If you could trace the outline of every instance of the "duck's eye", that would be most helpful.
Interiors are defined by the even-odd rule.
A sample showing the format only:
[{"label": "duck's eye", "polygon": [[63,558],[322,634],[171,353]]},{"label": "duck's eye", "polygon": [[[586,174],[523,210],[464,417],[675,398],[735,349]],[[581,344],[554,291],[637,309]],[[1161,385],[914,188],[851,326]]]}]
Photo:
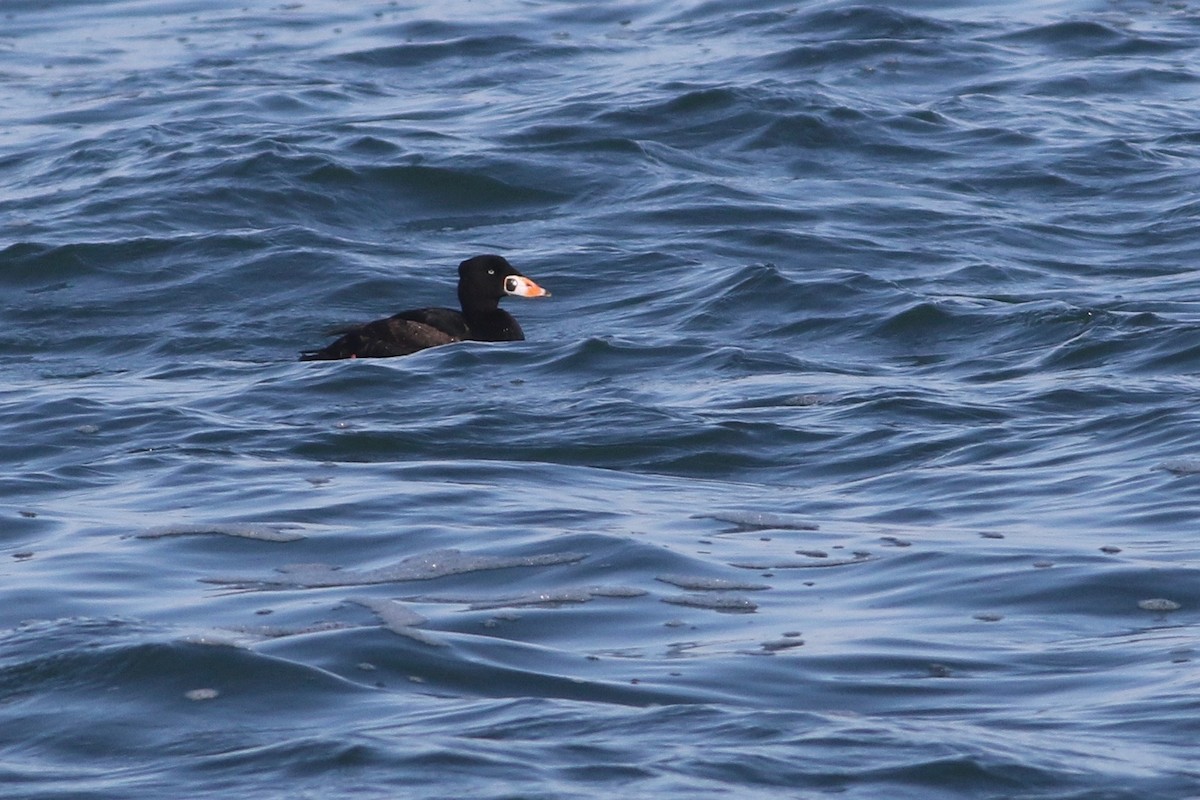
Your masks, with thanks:
[{"label": "duck's eye", "polygon": [[488,271],[487,271],[489,275],[495,275],[495,270],[493,269],[488,269]]}]

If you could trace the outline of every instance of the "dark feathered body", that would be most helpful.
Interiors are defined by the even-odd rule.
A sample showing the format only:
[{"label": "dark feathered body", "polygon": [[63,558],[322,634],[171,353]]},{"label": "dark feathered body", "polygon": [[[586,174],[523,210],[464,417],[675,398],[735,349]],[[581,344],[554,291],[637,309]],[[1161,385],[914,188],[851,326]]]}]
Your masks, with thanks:
[{"label": "dark feathered body", "polygon": [[517,320],[498,306],[500,299],[510,294],[531,297],[544,296],[548,293],[523,276],[501,256],[476,256],[460,264],[458,291],[461,311],[437,307],[410,310],[355,327],[335,331],[341,337],[322,349],[303,352],[300,360],[325,360],[403,356],[431,347],[467,340],[482,341],[520,341],[525,337]]}]

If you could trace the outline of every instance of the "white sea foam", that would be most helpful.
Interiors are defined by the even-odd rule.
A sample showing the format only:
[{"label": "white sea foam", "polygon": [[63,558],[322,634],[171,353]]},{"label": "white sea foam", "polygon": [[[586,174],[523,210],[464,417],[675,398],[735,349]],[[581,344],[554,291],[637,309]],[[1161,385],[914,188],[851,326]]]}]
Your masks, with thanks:
[{"label": "white sea foam", "polygon": [[370,570],[357,571],[321,564],[301,564],[282,567],[277,570],[281,577],[255,578],[208,578],[206,582],[225,585],[253,586],[257,585],[313,588],[366,585],[399,582],[430,580],[448,576],[474,572],[521,567],[538,567],[574,563],[586,559],[586,554],[574,552],[555,553],[530,556],[500,556],[465,554],[456,549],[446,549],[412,556],[392,565]]},{"label": "white sea foam", "polygon": [[752,613],[757,610],[758,605],[747,598],[735,596],[728,596],[705,594],[689,594],[685,595],[663,596],[662,602],[677,605],[729,613]]},{"label": "white sea foam", "polygon": [[483,610],[510,607],[554,607],[588,602],[596,597],[615,598],[633,598],[648,595],[647,591],[633,587],[613,586],[596,586],[587,588],[565,589],[533,593],[505,598],[472,602],[469,607],[473,610]]},{"label": "white sea foam", "polygon": [[300,526],[290,525],[276,525],[249,523],[214,524],[196,523],[194,524],[174,524],[155,527],[141,531],[134,536],[139,539],[152,539],[187,536],[217,535],[273,542],[288,542],[306,539],[304,535],[294,531]]},{"label": "white sea foam", "polygon": [[819,529],[819,525],[809,520],[796,515],[762,512],[723,511],[699,515],[695,518],[707,518],[732,524],[743,530],[791,530],[814,531]]},{"label": "white sea foam", "polygon": [[427,619],[400,602],[392,599],[384,598],[358,597],[352,601],[371,610],[379,619],[383,627],[392,632],[432,646],[445,646],[446,643],[425,631],[419,630],[417,626],[423,625]]},{"label": "white sea foam", "polygon": [[830,568],[865,563],[871,559],[867,556],[858,556],[848,559],[825,559],[803,561],[795,560],[771,560],[751,561],[747,560],[734,562],[730,562],[730,566],[738,568],[756,570],[801,569],[816,568]]},{"label": "white sea foam", "polygon": [[691,591],[757,591],[771,589],[769,585],[727,579],[698,576],[674,575],[658,575],[657,580],[666,583]]},{"label": "white sea foam", "polygon": [[1144,610],[1159,612],[1167,612],[1179,610],[1181,608],[1181,604],[1175,601],[1163,598],[1152,598],[1138,601],[1138,607]]}]

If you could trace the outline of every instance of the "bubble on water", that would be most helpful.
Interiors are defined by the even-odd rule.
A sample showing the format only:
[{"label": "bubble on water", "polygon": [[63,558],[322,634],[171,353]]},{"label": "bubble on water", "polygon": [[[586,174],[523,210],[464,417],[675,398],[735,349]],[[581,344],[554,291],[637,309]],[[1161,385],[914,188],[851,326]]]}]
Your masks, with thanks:
[{"label": "bubble on water", "polygon": [[220,694],[218,690],[213,688],[197,688],[185,692],[185,697],[190,700],[195,701],[202,701],[215,699]]}]

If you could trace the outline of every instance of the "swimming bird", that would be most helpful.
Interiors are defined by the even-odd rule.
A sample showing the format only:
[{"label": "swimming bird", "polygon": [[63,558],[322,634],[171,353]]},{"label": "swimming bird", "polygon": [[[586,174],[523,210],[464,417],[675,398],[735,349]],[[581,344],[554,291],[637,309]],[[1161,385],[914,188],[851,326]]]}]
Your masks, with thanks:
[{"label": "swimming bird", "polygon": [[404,356],[431,347],[462,341],[521,341],[525,338],[520,325],[512,315],[499,307],[499,300],[510,295],[531,298],[549,296],[549,292],[518,271],[504,257],[490,254],[475,256],[460,263],[457,292],[461,311],[437,307],[408,310],[358,326],[334,331],[340,337],[326,347],[300,353],[301,361]]}]

